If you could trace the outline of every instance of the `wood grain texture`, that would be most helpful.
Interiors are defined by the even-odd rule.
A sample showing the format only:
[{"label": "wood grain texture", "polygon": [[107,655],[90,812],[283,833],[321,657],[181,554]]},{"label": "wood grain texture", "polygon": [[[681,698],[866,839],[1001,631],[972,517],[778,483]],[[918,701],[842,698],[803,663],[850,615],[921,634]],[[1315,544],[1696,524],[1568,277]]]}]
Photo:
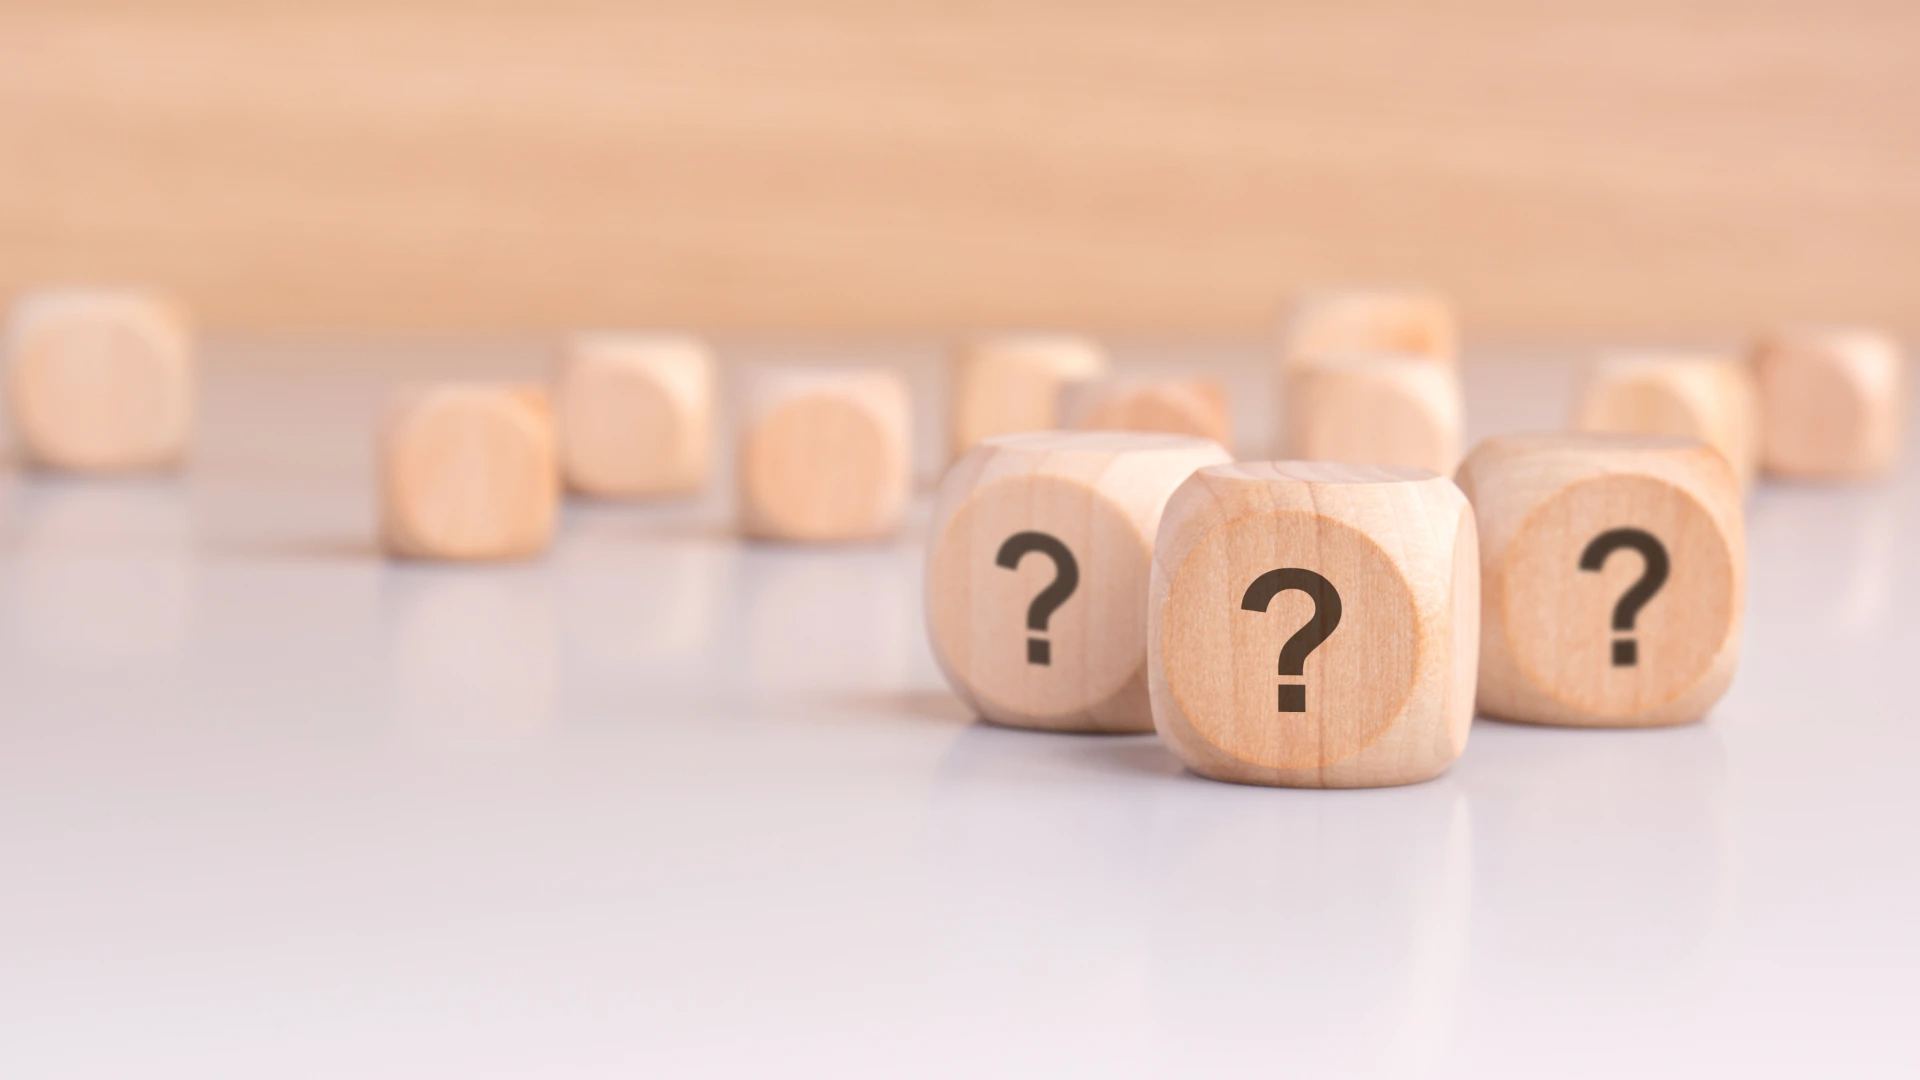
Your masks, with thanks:
[{"label": "wood grain texture", "polygon": [[1156,432],[1197,436],[1228,446],[1233,442],[1230,411],[1223,386],[1217,380],[1184,378],[1147,378],[1136,376],[1122,376],[1073,381],[1059,390],[1058,427],[1069,429]]},{"label": "wood grain texture", "polygon": [[102,473],[162,469],[179,464],[189,448],[196,393],[196,370],[192,334],[182,314],[168,300],[140,291],[57,288],[36,291],[21,298],[10,314],[0,361],[4,361],[6,402],[24,457],[36,465],[58,469]]},{"label": "wood grain texture", "polygon": [[[1478,706],[1485,715],[1522,722],[1595,727],[1662,726],[1696,721],[1722,696],[1731,682],[1740,648],[1746,565],[1741,493],[1725,457],[1698,441],[1655,437],[1591,435],[1525,435],[1490,438],[1475,447],[1459,470],[1458,483],[1473,504],[1481,535],[1483,597]],[[1631,528],[1653,536],[1666,562],[1661,576],[1645,551],[1605,550],[1590,568],[1588,552],[1601,536]],[[1652,573],[1658,587],[1635,608],[1626,630],[1617,625],[1619,602]],[[1624,655],[1617,643],[1633,643]]]},{"label": "wood grain texture", "polygon": [[1574,412],[1573,429],[1583,432],[1671,436],[1704,441],[1727,458],[1743,490],[1750,490],[1756,478],[1760,459],[1761,421],[1759,395],[1753,369],[1742,356],[1658,350],[1609,350],[1597,356]]},{"label": "wood grain texture", "polygon": [[1760,399],[1762,468],[1771,475],[1808,480],[1858,480],[1885,474],[1898,459],[1907,418],[1905,362],[1897,343],[1880,333],[1860,328],[1800,327],[1773,330],[1756,343],[1752,356]]},{"label": "wood grain texture", "polygon": [[560,480],[551,404],[545,387],[500,383],[448,383],[404,387],[391,402],[381,434],[381,535],[388,552],[404,557],[457,560],[503,560],[527,558],[543,552],[551,541],[558,513]]},{"label": "wood grain texture", "polygon": [[521,329],[613,324],[832,330],[1021,325],[1240,331],[1267,326],[1292,290],[1324,282],[1416,282],[1441,288],[1458,304],[1468,335],[1738,335],[1781,319],[1837,320],[1920,330],[1920,123],[1920,7],[1902,0],[1513,0],[1163,3],[1042,0],[780,3],[770,0],[558,0],[240,3],[229,0],[0,2],[0,292],[51,280],[135,280],[177,290],[212,326]]},{"label": "wood grain texture", "polygon": [[1288,366],[1282,374],[1284,427],[1281,458],[1410,467],[1448,476],[1458,464],[1465,407],[1457,367],[1414,356],[1336,356]]},{"label": "wood grain texture", "polygon": [[897,373],[877,370],[774,369],[758,373],[748,390],[740,426],[741,446],[737,462],[740,520],[744,534],[761,539],[822,542],[875,539],[898,529],[910,492],[910,407],[905,383]]},{"label": "wood grain texture", "polygon": [[[969,452],[943,477],[929,534],[926,586],[927,623],[934,654],[950,684],[977,714],[998,723],[1044,730],[1142,732],[1153,730],[1146,685],[1148,576],[1154,538],[1167,497],[1196,469],[1232,460],[1224,447],[1205,439],[1165,434],[1094,432],[1042,432],[989,438]],[[1032,627],[1033,603],[1061,580],[1071,589],[1041,612],[1042,629]],[[1039,535],[1059,544],[1056,551],[1044,540],[1007,548],[1016,536],[1032,541]]]},{"label": "wood grain texture", "polygon": [[[1472,715],[1479,646],[1480,565],[1473,513],[1451,480],[1418,470],[1342,464],[1263,462],[1208,467],[1195,473],[1169,499],[1156,541],[1149,596],[1149,687],[1156,731],[1186,766],[1205,776],[1234,782],[1301,787],[1366,787],[1411,783],[1437,776],[1464,750]],[[1279,672],[1295,633],[1312,624],[1332,627],[1293,675]],[[1257,585],[1271,573],[1316,574],[1337,596],[1323,599],[1294,584],[1257,597]]]},{"label": "wood grain texture", "polygon": [[595,332],[572,335],[563,351],[555,385],[556,415],[564,476],[572,490],[595,496],[621,498],[696,494],[708,480],[714,424],[715,372],[711,353],[699,339],[677,335]]}]

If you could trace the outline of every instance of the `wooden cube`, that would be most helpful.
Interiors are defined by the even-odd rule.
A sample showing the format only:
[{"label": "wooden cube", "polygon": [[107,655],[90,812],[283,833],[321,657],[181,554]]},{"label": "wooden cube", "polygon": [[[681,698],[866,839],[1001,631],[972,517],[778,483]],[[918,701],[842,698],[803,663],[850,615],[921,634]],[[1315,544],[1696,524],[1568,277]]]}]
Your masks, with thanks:
[{"label": "wooden cube", "polygon": [[1647,436],[1537,435],[1491,438],[1473,448],[1457,478],[1472,503],[1480,524],[1483,592],[1479,710],[1487,715],[1522,722],[1599,727],[1642,727],[1698,720],[1728,687],[1737,661],[1744,599],[1745,559],[1740,489],[1724,456],[1696,441]]},{"label": "wooden cube", "polygon": [[1885,335],[1866,329],[1805,327],[1780,330],[1763,337],[1752,350],[1761,403],[1761,466],[1769,473],[1788,478],[1834,480],[1866,478],[1886,472],[1898,458],[1905,420],[1906,390],[1902,357],[1898,345]]},{"label": "wooden cube", "polygon": [[1282,458],[1402,466],[1449,475],[1458,463],[1464,410],[1457,369],[1424,358],[1392,355],[1340,355],[1295,366],[1286,373],[1284,382]]},{"label": "wooden cube", "polygon": [[743,437],[738,463],[741,524],[746,535],[764,539],[807,541],[844,541],[877,538],[894,532],[900,524],[910,489],[910,407],[905,383],[896,373],[876,371],[831,371],[788,369],[761,373],[752,383],[742,424]]},{"label": "wooden cube", "polygon": [[1648,351],[1630,351],[1603,354],[1592,369],[1576,412],[1574,428],[1582,432],[1673,436],[1704,441],[1727,457],[1743,490],[1752,485],[1759,459],[1759,405],[1757,389],[1749,366],[1735,358],[1713,354]]},{"label": "wooden cube", "polygon": [[706,346],[691,337],[624,333],[590,333],[573,336],[562,354],[556,388],[556,408],[563,474],[572,490],[599,497],[673,496],[694,493],[706,484],[709,468],[714,390],[714,364]]},{"label": "wooden cube", "polygon": [[926,575],[926,612],[934,654],[951,685],[977,714],[999,723],[1028,728],[1079,731],[1151,731],[1146,682],[1146,601],[1153,540],[1167,496],[1197,468],[1231,460],[1225,449],[1210,440],[1161,433],[1042,432],[989,437],[956,463],[943,478],[931,528]]},{"label": "wooden cube", "polygon": [[551,540],[558,506],[559,478],[553,422],[546,389],[535,386],[475,383],[451,383],[403,389],[388,409],[382,444],[382,536],[389,553],[405,557],[458,560],[491,560],[529,557],[544,550]]},{"label": "wooden cube", "polygon": [[153,469],[177,464],[186,454],[192,421],[195,377],[190,333],[180,312],[159,298],[137,290],[48,289],[23,296],[12,312],[7,341],[7,394],[14,424],[27,461],[52,468],[102,472]]},{"label": "wooden cube", "polygon": [[1065,382],[1102,375],[1109,365],[1105,353],[1095,342],[1078,336],[1028,334],[991,337],[973,343],[957,357],[950,430],[953,455],[963,454],[982,438],[993,435],[1055,428],[1059,391]]},{"label": "wooden cube", "polygon": [[1212,466],[1195,472],[1170,498],[1161,520],[1153,558],[1149,599],[1149,686],[1156,731],[1179,758],[1200,775],[1233,782],[1304,787],[1370,787],[1416,782],[1442,773],[1465,747],[1472,716],[1479,641],[1480,567],[1473,513],[1451,480],[1419,470],[1354,464],[1267,462]]},{"label": "wooden cube", "polygon": [[1061,386],[1057,426],[1064,429],[1151,432],[1190,435],[1226,444],[1231,442],[1231,419],[1224,389],[1215,379],[1154,379],[1131,377],[1110,377],[1071,381]]},{"label": "wooden cube", "polygon": [[1449,364],[1456,363],[1458,349],[1456,324],[1447,300],[1430,291],[1407,289],[1333,289],[1307,292],[1295,300],[1283,329],[1281,354],[1283,369],[1330,356],[1354,353],[1384,353],[1416,356]]}]

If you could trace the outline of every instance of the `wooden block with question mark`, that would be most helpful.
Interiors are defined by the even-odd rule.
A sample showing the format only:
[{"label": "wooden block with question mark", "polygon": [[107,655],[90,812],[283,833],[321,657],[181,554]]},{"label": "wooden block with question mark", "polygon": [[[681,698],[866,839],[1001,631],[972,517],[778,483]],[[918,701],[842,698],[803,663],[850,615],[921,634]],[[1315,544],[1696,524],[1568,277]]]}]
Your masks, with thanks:
[{"label": "wooden block with question mark", "polygon": [[889,371],[792,368],[760,372],[749,387],[741,428],[743,435],[737,466],[741,525],[746,535],[762,539],[825,542],[874,539],[898,529],[910,491],[909,395],[902,377]]},{"label": "wooden block with question mark", "polygon": [[1146,600],[1153,539],[1166,498],[1197,468],[1231,460],[1226,450],[1210,440],[1165,434],[1090,432],[1044,432],[986,438],[943,477],[931,527],[926,575],[926,612],[934,654],[954,690],[982,717],[1018,727],[1077,731],[1148,731],[1152,726],[1146,691]]},{"label": "wooden block with question mark", "polygon": [[53,288],[27,294],[15,304],[7,333],[7,397],[17,435],[30,462],[58,469],[98,472],[156,469],[178,464],[188,448],[194,399],[194,365],[191,339],[184,317],[166,301],[142,291],[113,289]]},{"label": "wooden block with question mark", "polygon": [[1380,354],[1343,354],[1298,365],[1285,374],[1283,458],[1401,466],[1448,474],[1458,465],[1464,408],[1457,369],[1417,357]]},{"label": "wooden block with question mark", "polygon": [[1109,377],[1071,381],[1062,386],[1059,396],[1058,426],[1065,429],[1156,432],[1200,436],[1225,445],[1231,442],[1231,420],[1224,389],[1217,381],[1208,379],[1151,379],[1132,377]]},{"label": "wooden block with question mark", "polygon": [[1770,474],[1794,479],[1841,480],[1866,478],[1886,472],[1898,457],[1905,418],[1905,376],[1900,348],[1890,337],[1871,330],[1835,327],[1799,327],[1771,332],[1757,343],[1752,353],[1759,386],[1762,423],[1761,447],[1762,467]]},{"label": "wooden block with question mark", "polygon": [[1459,470],[1458,482],[1473,504],[1481,529],[1483,600],[1479,710],[1500,719],[1572,726],[1639,727],[1679,724],[1699,719],[1727,688],[1737,663],[1745,583],[1744,533],[1739,485],[1724,456],[1700,442],[1658,436],[1561,435],[1496,436],[1476,446]]},{"label": "wooden block with question mark", "polygon": [[1371,787],[1418,782],[1443,772],[1464,749],[1472,717],[1479,640],[1480,566],[1473,513],[1450,480],[1418,469],[1329,463],[1265,462],[1214,466],[1197,471],[1172,495],[1163,514],[1154,553],[1149,600],[1149,684],[1156,731],[1177,756],[1199,775],[1233,782],[1300,787]]},{"label": "wooden block with question mark", "polygon": [[705,346],[694,338],[676,335],[595,332],[574,335],[564,347],[556,382],[556,410],[564,475],[571,489],[600,497],[672,496],[696,492],[706,483],[709,465],[714,391],[713,359]]},{"label": "wooden block with question mark", "polygon": [[1603,354],[1593,366],[1576,411],[1574,429],[1583,432],[1673,436],[1704,441],[1727,457],[1743,490],[1751,486],[1759,463],[1760,417],[1758,392],[1750,366],[1738,358],[1713,354],[1653,351],[1623,351]]},{"label": "wooden block with question mark", "polygon": [[559,472],[550,403],[545,388],[518,384],[452,383],[404,388],[390,405],[382,435],[381,535],[389,553],[412,558],[479,560],[526,558],[543,551],[551,540],[558,508]]},{"label": "wooden block with question mark", "polygon": [[1313,290],[1295,299],[1282,331],[1281,356],[1283,370],[1330,356],[1355,353],[1383,353],[1416,356],[1452,366],[1458,350],[1455,320],[1448,302],[1436,293],[1414,289],[1348,289]]},{"label": "wooden block with question mark", "polygon": [[950,432],[952,451],[956,457],[987,436],[1055,428],[1059,392],[1066,382],[1102,376],[1108,367],[1107,355],[1095,341],[1072,334],[1010,334],[983,338],[968,345],[956,359]]}]

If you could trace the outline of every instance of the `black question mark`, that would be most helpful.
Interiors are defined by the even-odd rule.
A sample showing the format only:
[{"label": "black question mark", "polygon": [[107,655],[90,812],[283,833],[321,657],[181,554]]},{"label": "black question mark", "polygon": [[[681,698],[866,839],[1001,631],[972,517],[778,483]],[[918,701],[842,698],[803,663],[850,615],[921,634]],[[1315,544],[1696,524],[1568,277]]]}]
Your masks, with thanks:
[{"label": "black question mark", "polygon": [[[1326,578],[1315,572],[1300,568],[1284,568],[1270,571],[1257,578],[1246,590],[1241,605],[1243,610],[1265,612],[1274,597],[1283,591],[1296,590],[1306,593],[1315,602],[1313,617],[1289,638],[1279,654],[1278,671],[1281,676],[1303,676],[1306,657],[1334,632],[1342,618],[1342,602],[1336,589]],[[1304,684],[1283,684],[1278,687],[1278,712],[1306,712]]]},{"label": "black question mark", "polygon": [[[1023,531],[1012,536],[1002,544],[996,556],[996,564],[1009,570],[1016,569],[1022,557],[1033,552],[1044,554],[1056,565],[1056,576],[1051,584],[1035,596],[1028,609],[1027,627],[1037,633],[1045,633],[1049,618],[1076,590],[1079,578],[1077,563],[1069,549],[1057,538],[1038,531]],[[1027,641],[1027,661],[1033,665],[1050,665],[1050,643],[1044,639],[1035,637]]]},{"label": "black question mark", "polygon": [[[1639,612],[1664,585],[1670,573],[1670,560],[1666,549],[1658,539],[1646,531],[1633,528],[1617,528],[1602,533],[1589,543],[1582,553],[1579,564],[1582,571],[1600,571],[1608,557],[1619,549],[1630,548],[1640,553],[1645,563],[1645,570],[1637,583],[1620,597],[1613,611],[1612,626],[1616,632],[1632,633]],[[1631,638],[1614,640],[1612,647],[1612,665],[1618,667],[1637,666],[1637,642]]]}]

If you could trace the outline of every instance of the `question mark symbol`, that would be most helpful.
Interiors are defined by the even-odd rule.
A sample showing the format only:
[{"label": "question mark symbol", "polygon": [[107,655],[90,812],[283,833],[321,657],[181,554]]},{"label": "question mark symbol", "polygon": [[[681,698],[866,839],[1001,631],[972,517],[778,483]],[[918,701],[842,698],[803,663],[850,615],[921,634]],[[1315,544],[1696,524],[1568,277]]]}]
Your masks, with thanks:
[{"label": "question mark symbol", "polygon": [[[1305,593],[1314,601],[1315,609],[1312,618],[1290,637],[1279,654],[1278,673],[1283,676],[1303,676],[1306,657],[1332,634],[1342,618],[1342,602],[1336,589],[1326,578],[1312,571],[1300,568],[1284,568],[1270,571],[1257,578],[1246,590],[1241,605],[1243,610],[1265,612],[1275,596],[1284,591],[1295,590]],[[1278,687],[1278,712],[1306,712],[1304,684],[1283,684]]]},{"label": "question mark symbol", "polygon": [[[1663,544],[1649,532],[1633,528],[1616,528],[1601,534],[1588,544],[1581,556],[1579,566],[1582,571],[1599,571],[1612,553],[1625,547],[1641,553],[1646,568],[1639,580],[1619,598],[1612,615],[1612,627],[1617,632],[1632,633],[1639,612],[1664,585],[1670,573],[1670,559]],[[1637,642],[1631,638],[1614,640],[1612,647],[1612,665],[1618,667],[1637,666]]]},{"label": "question mark symbol", "polygon": [[[1023,531],[1012,536],[1000,547],[995,560],[998,566],[1011,570],[1016,569],[1023,556],[1036,552],[1046,555],[1055,564],[1056,574],[1051,584],[1034,597],[1028,609],[1027,627],[1037,633],[1045,633],[1050,616],[1075,592],[1079,578],[1077,563],[1069,549],[1056,537],[1036,531]],[[1036,637],[1027,641],[1027,658],[1029,665],[1050,665],[1050,645],[1047,640]]]}]

